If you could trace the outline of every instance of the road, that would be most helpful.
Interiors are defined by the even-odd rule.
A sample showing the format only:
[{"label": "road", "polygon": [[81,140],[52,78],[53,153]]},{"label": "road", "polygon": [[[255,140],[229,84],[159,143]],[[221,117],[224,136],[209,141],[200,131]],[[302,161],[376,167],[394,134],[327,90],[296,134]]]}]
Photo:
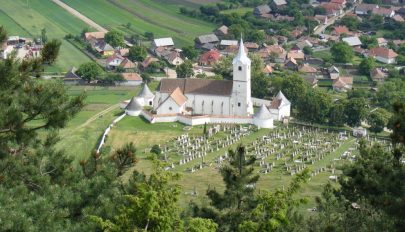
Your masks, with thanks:
[{"label": "road", "polygon": [[[336,20],[341,18],[345,16],[348,13],[354,11],[354,9],[357,5],[357,4],[355,5],[349,9],[345,11],[341,14],[337,16],[331,17],[333,18],[328,18],[328,23],[323,25],[320,25],[314,32],[315,35],[318,35],[323,33],[327,27],[334,24]],[[361,2],[362,1],[358,2],[361,3]]]},{"label": "road", "polygon": [[104,32],[108,32],[108,30],[104,28],[90,19],[85,16],[79,12],[68,5],[59,0],[52,0],[53,2],[67,11],[74,16],[81,20],[88,25],[93,28],[94,28],[99,31]]}]

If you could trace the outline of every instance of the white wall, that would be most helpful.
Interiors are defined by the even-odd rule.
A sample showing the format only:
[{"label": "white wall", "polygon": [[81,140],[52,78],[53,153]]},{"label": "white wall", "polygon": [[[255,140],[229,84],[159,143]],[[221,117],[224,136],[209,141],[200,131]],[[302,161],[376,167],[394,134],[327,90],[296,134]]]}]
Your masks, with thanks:
[{"label": "white wall", "polygon": [[271,103],[271,101],[262,99],[254,98],[252,98],[253,105],[256,106],[260,106],[264,104],[264,105],[269,106]]},{"label": "white wall", "polygon": [[157,113],[158,115],[163,114],[174,114],[181,113],[184,107],[179,106],[172,98],[169,98],[161,104],[157,109]]}]

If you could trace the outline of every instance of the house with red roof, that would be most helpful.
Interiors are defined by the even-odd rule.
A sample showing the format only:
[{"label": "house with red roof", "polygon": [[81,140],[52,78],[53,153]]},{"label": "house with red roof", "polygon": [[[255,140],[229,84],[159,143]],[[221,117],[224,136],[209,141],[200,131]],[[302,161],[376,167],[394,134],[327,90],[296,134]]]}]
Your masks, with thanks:
[{"label": "house with red roof", "polygon": [[198,64],[201,66],[211,66],[215,64],[220,60],[221,56],[220,52],[216,50],[211,50],[206,52],[201,55],[198,61]]},{"label": "house with red roof", "polygon": [[339,77],[336,79],[334,79],[332,84],[333,90],[340,92],[345,91],[352,89],[353,83],[353,77]]},{"label": "house with red roof", "polygon": [[396,62],[396,57],[399,55],[391,49],[383,47],[377,47],[369,50],[369,51],[366,56],[373,57],[378,61],[388,64],[392,64]]},{"label": "house with red roof", "polygon": [[340,36],[344,34],[346,35],[350,35],[351,33],[347,27],[345,26],[336,26],[332,32],[332,35]]}]

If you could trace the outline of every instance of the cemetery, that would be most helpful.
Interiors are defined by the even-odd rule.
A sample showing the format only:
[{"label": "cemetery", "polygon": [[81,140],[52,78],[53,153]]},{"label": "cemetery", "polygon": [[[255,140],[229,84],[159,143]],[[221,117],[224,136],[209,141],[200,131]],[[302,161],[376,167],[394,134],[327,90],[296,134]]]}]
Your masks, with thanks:
[{"label": "cemetery", "polygon": [[[140,160],[135,169],[148,173],[151,166],[150,156],[155,156],[165,164],[165,170],[181,173],[182,177],[178,184],[182,186],[184,193],[181,202],[186,205],[189,201],[200,201],[204,199],[206,190],[212,186],[218,189],[222,188],[223,184],[218,171],[228,158],[228,150],[233,149],[239,144],[246,145],[248,156],[256,157],[255,171],[260,174],[260,179],[256,187],[260,190],[272,190],[287,186],[292,177],[306,168],[310,170],[311,179],[303,188],[301,195],[310,199],[319,194],[322,185],[329,181],[336,185],[340,172],[339,167],[343,164],[355,160],[359,143],[359,139],[348,132],[331,131],[307,126],[277,124],[274,129],[259,129],[252,125],[219,124],[215,125],[203,125],[191,127],[176,123],[170,124],[164,123],[150,124],[138,118],[136,124],[124,120],[111,129],[111,137],[106,140],[106,145],[113,148],[118,147],[117,143],[134,142],[139,150],[138,156]],[[365,140],[369,143],[377,142],[390,149],[390,142],[382,141],[366,136]],[[154,145],[160,148],[161,154],[152,154],[151,150]],[[132,135],[125,132],[133,129]],[[157,128],[161,129],[153,135],[153,132]],[[119,136],[122,131],[127,136]],[[132,117],[125,120],[135,120]],[[125,123],[125,129],[120,124]],[[310,201],[308,207],[312,206]]]}]

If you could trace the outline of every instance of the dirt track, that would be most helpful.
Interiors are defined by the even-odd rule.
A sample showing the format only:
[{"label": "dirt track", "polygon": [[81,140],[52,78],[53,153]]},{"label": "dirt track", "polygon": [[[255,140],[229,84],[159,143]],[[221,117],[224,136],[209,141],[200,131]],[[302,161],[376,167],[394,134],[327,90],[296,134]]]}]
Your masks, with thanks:
[{"label": "dirt track", "polygon": [[54,3],[63,8],[71,14],[84,22],[91,27],[96,29],[97,31],[108,32],[108,30],[99,25],[76,10],[59,0],[52,0]]}]

